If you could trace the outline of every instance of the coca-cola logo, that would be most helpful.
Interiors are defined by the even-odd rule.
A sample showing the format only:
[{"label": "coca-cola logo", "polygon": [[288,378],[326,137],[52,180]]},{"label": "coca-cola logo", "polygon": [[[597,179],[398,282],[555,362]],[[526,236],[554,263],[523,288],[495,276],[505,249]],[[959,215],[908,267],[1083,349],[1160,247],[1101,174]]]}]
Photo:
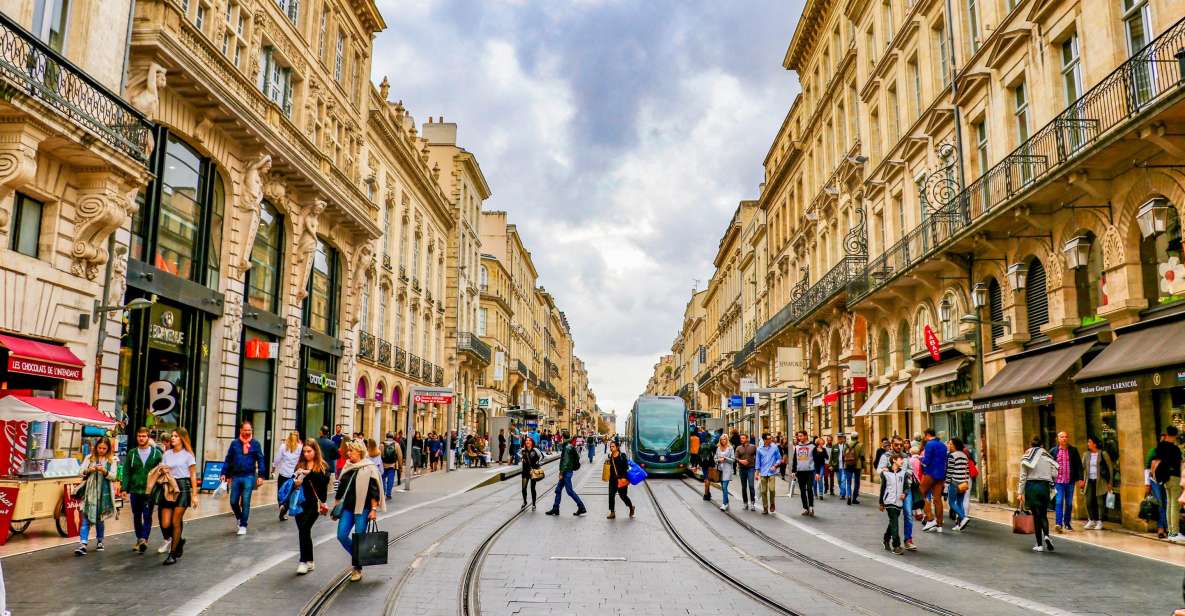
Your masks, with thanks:
[{"label": "coca-cola logo", "polygon": [[8,493],[5,491],[0,491],[0,504],[5,508],[5,512],[8,508],[12,508],[14,506],[14,502],[10,499]]},{"label": "coca-cola logo", "polygon": [[7,474],[11,474],[22,468],[27,457],[29,423],[24,421],[4,421],[4,445],[8,451],[7,460],[2,460],[7,466]]}]

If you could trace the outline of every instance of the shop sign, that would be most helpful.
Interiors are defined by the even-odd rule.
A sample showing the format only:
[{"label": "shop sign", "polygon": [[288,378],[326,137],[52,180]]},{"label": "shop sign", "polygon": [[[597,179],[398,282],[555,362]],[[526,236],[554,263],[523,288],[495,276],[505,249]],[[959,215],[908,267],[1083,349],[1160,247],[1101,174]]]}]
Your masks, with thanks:
[{"label": "shop sign", "polygon": [[331,374],[320,372],[307,372],[306,377],[308,385],[323,389],[334,390],[337,388],[337,380]]},{"label": "shop sign", "polygon": [[414,402],[418,404],[439,404],[448,405],[452,403],[453,399],[452,394],[416,394],[414,397]]},{"label": "shop sign", "polygon": [[925,345],[931,357],[935,362],[940,361],[941,357],[940,350],[940,344],[936,334],[931,326],[928,323],[924,328],[923,332]]},{"label": "shop sign", "polygon": [[148,386],[148,395],[149,409],[151,413],[165,423],[173,423],[176,419],[180,403],[180,391],[176,384],[167,380],[152,381]]},{"label": "shop sign", "polygon": [[206,461],[203,466],[200,489],[204,491],[213,491],[217,489],[221,482],[221,477],[225,462],[223,461]]},{"label": "shop sign", "polygon": [[954,401],[930,405],[930,412],[932,413],[949,412],[963,410],[970,410],[973,408],[973,404],[971,400],[960,400],[958,401]]},{"label": "shop sign", "polygon": [[492,405],[490,403],[491,399],[488,397],[479,397],[478,400],[478,405],[477,403],[478,408],[488,408]]},{"label": "shop sign", "polygon": [[10,355],[8,361],[8,371],[67,380],[82,380],[82,367],[60,365],[39,360],[23,358]]},{"label": "shop sign", "polygon": [[1139,388],[1139,379],[1134,376],[1106,381],[1082,384],[1078,386],[1080,395],[1104,395],[1112,393],[1135,390]]},{"label": "shop sign", "polygon": [[249,359],[271,359],[278,356],[278,343],[271,342],[258,338],[249,338],[245,344],[245,356]]},{"label": "shop sign", "polygon": [[15,506],[19,492],[19,485],[15,486],[0,487],[0,546],[5,545],[9,535],[11,522],[15,511]]},{"label": "shop sign", "polygon": [[775,379],[780,383],[800,383],[803,379],[803,353],[801,347],[778,347],[776,354],[776,360],[774,368],[775,372]]},{"label": "shop sign", "polygon": [[740,381],[740,391],[743,393],[748,393],[757,388],[757,383],[755,379],[746,377],[742,377]]},{"label": "shop sign", "polygon": [[185,336],[182,330],[182,314],[180,309],[170,307],[156,302],[152,307],[149,319],[149,344],[154,347],[175,352],[182,352],[182,348],[185,344]]},{"label": "shop sign", "polygon": [[977,401],[973,402],[972,409],[978,412],[1000,410],[1027,406],[1053,403],[1053,393],[1049,391],[1042,391],[1034,393],[1021,394]]}]

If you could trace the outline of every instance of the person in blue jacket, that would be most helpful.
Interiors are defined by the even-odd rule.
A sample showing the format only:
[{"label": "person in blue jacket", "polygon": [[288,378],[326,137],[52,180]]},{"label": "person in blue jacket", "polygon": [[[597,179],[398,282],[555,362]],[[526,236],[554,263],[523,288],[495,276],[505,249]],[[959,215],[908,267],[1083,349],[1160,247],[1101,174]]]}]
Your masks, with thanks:
[{"label": "person in blue jacket", "polygon": [[925,505],[925,513],[926,521],[922,531],[928,532],[932,531],[941,533],[943,528],[943,504],[942,497],[945,484],[948,451],[947,446],[937,437],[934,428],[927,428],[924,433],[925,444],[923,448],[922,463],[922,475],[920,483],[920,487],[923,498],[929,497]]},{"label": "person in blue jacket", "polygon": [[238,438],[231,444],[225,457],[222,481],[229,483],[230,505],[238,523],[237,535],[246,535],[251,505],[251,496],[253,491],[262,484],[267,475],[267,471],[262,448],[259,442],[253,438],[253,427],[250,421],[244,420],[240,425]]}]

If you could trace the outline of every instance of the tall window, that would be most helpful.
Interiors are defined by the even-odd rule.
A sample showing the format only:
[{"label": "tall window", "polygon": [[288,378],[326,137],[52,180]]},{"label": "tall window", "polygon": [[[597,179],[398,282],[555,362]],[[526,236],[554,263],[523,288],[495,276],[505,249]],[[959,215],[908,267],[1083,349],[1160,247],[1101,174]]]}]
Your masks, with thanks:
[{"label": "tall window", "polygon": [[950,60],[944,24],[940,24],[934,29],[933,34],[935,41],[934,47],[939,55],[939,72],[940,82],[943,87],[949,85],[951,77],[951,71]]},{"label": "tall window", "polygon": [[912,367],[913,363],[911,358],[912,352],[910,337],[910,329],[908,321],[904,320],[899,323],[897,335],[898,339],[898,350],[901,355],[902,367],[906,369]]},{"label": "tall window", "polygon": [[14,214],[11,226],[11,249],[22,254],[33,257],[39,257],[39,241],[42,221],[43,203],[16,192],[14,200]]},{"label": "tall window", "polygon": [[1029,103],[1027,94],[1025,81],[1020,81],[1013,87],[1014,107],[1013,112],[1016,132],[1017,144],[1022,144],[1029,139]]},{"label": "tall window", "polygon": [[343,74],[344,61],[345,55],[345,42],[346,38],[345,33],[339,30],[337,36],[335,47],[334,74],[335,81],[341,82]]},{"label": "tall window", "polygon": [[488,291],[489,281],[489,273],[488,268],[483,264],[480,269],[479,280],[480,288],[482,292]]},{"label": "tall window", "polygon": [[967,9],[969,33],[969,37],[972,53],[977,52],[981,44],[980,37],[979,18],[977,4],[977,0],[967,0]]},{"label": "tall window", "polygon": [[[1075,32],[1061,44],[1061,72],[1066,103],[1067,107],[1074,106],[1082,95],[1083,89],[1079,45],[1079,40]],[[1084,135],[1080,126],[1072,122],[1068,127],[1067,135],[1067,145],[1070,152],[1076,151],[1084,142]],[[1071,113],[1071,122],[1079,116],[1079,109],[1074,109]]]},{"label": "tall window", "polygon": [[487,336],[487,328],[488,310],[485,308],[480,308],[477,315],[477,334],[480,336]]},{"label": "tall window", "polygon": [[914,107],[911,119],[920,115],[923,109],[922,96],[922,87],[920,69],[917,57],[915,54],[908,62],[910,74],[912,78],[912,90]]},{"label": "tall window", "polygon": [[63,52],[66,38],[66,32],[69,9],[69,0],[36,0],[34,8],[33,33],[52,49],[59,52]]},{"label": "tall window", "polygon": [[389,294],[389,289],[383,285],[379,285],[379,297],[377,317],[378,321],[377,329],[379,338],[386,340],[388,330],[387,305]]},{"label": "tall window", "polygon": [[878,366],[880,375],[886,375],[890,373],[892,369],[891,346],[890,336],[888,330],[882,330],[881,333],[878,346]]},{"label": "tall window", "polygon": [[882,146],[882,138],[879,114],[878,110],[875,109],[870,112],[869,118],[870,132],[870,153],[873,161],[879,160]]},{"label": "tall window", "polygon": [[986,118],[974,124],[974,131],[976,143],[976,164],[979,175],[982,176],[986,174],[989,168],[988,134],[986,124]]},{"label": "tall window", "polygon": [[292,24],[296,25],[299,17],[299,0],[276,0],[281,10],[288,18]]},{"label": "tall window", "polygon": [[276,53],[274,48],[269,46],[261,49],[260,54],[260,62],[261,68],[258,79],[257,86],[269,99],[279,105],[287,116],[291,116],[292,108],[292,71]]},{"label": "tall window", "polygon": [[877,60],[875,34],[871,23],[865,34],[866,44],[866,48],[869,59],[869,66],[870,70],[875,68]]},{"label": "tall window", "polygon": [[891,107],[887,109],[889,126],[888,131],[890,142],[890,148],[895,145],[900,135],[900,115],[898,95],[895,83],[887,89],[887,104]]},{"label": "tall window", "polygon": [[1110,302],[1106,296],[1106,281],[1103,266],[1101,243],[1094,238],[1093,234],[1087,233],[1091,240],[1090,250],[1086,266],[1074,269],[1075,284],[1078,315],[1083,326],[1087,326],[1101,320],[1096,316],[1100,307],[1106,305]]},{"label": "tall window", "polygon": [[1003,293],[997,280],[993,277],[988,284],[988,303],[990,318],[993,323],[990,328],[991,336],[991,349],[995,351],[998,347],[997,339],[1003,337],[1005,333],[1004,327],[1002,323],[1004,319]]},{"label": "tall window", "polygon": [[279,314],[279,300],[283,246],[283,229],[282,218],[274,207],[266,200],[261,203],[260,214],[260,223],[251,254],[251,268],[248,274],[247,289],[247,303],[256,308]]},{"label": "tall window", "polygon": [[418,279],[420,259],[420,252],[422,237],[421,233],[417,229],[414,233],[413,250],[411,268],[411,274],[413,277]]},{"label": "tall window", "polygon": [[1150,10],[1148,0],[1122,0],[1123,18],[1129,55],[1133,55],[1147,45],[1150,39]]},{"label": "tall window", "polygon": [[1142,278],[1145,297],[1150,307],[1185,300],[1185,259],[1182,248],[1182,232],[1176,206],[1170,203],[1166,230],[1141,241],[1140,250]]},{"label": "tall window", "polygon": [[958,296],[952,292],[948,292],[942,300],[948,302],[951,308],[951,319],[941,322],[942,333],[941,337],[943,341],[950,341],[955,340],[958,336],[960,317],[963,313]]},{"label": "tall window", "polygon": [[304,325],[310,329],[331,336],[336,335],[338,291],[338,255],[336,250],[318,238],[316,247],[312,256],[313,264],[308,290],[309,294],[305,301],[304,312]]},{"label": "tall window", "polygon": [[1025,284],[1026,309],[1028,320],[1028,331],[1030,338],[1034,339],[1044,335],[1039,328],[1049,322],[1047,289],[1046,284],[1046,272],[1043,264],[1039,259],[1033,258],[1029,265]]},{"label": "tall window", "polygon": [[895,27],[893,9],[891,0],[886,0],[882,5],[882,11],[885,30],[885,38],[886,48],[891,47],[895,31]]},{"label": "tall window", "polygon": [[370,321],[370,304],[371,294],[370,283],[365,283],[362,288],[360,302],[361,307],[360,322],[360,327],[363,332],[372,332]]},{"label": "tall window", "polygon": [[328,14],[329,10],[327,5],[323,5],[318,28],[318,50],[317,54],[319,59],[324,63],[325,53],[325,44],[328,22]]}]

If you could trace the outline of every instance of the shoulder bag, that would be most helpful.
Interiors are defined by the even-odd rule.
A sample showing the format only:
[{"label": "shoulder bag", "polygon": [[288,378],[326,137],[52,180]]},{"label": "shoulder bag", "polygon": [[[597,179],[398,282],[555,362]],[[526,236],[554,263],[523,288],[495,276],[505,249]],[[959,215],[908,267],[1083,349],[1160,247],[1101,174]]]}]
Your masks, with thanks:
[{"label": "shoulder bag", "polygon": [[358,471],[354,471],[356,472],[350,476],[350,484],[345,489],[338,492],[342,494],[343,498],[338,500],[330,512],[331,519],[339,521],[343,514],[344,496],[352,485]]},{"label": "shoulder bag", "polygon": [[388,532],[379,530],[376,520],[369,520],[364,533],[354,533],[352,537],[352,548],[351,553],[353,566],[358,567],[378,565],[385,565],[388,561]]},{"label": "shoulder bag", "polygon": [[1035,530],[1034,521],[1032,513],[1018,509],[1013,512],[1012,519],[1012,532],[1015,534],[1034,534]]}]

